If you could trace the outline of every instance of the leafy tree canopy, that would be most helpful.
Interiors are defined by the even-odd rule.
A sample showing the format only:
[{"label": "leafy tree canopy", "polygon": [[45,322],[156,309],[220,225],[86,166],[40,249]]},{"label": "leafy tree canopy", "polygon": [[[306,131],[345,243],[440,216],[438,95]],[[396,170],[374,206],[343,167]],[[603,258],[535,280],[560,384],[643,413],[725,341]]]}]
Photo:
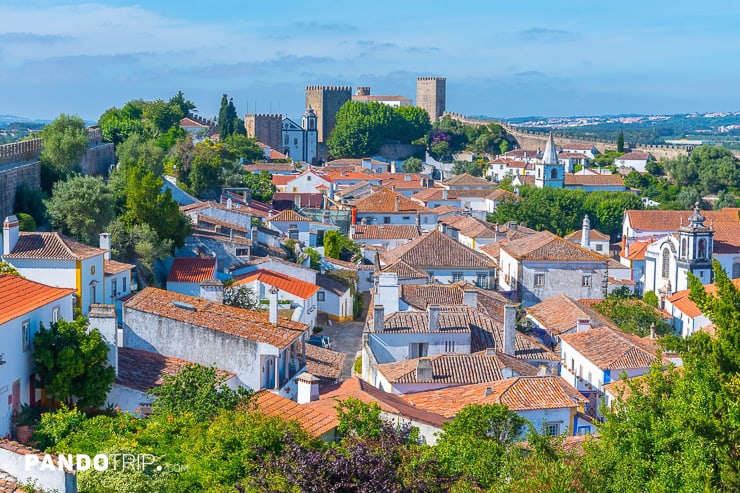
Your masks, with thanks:
[{"label": "leafy tree canopy", "polygon": [[40,381],[40,386],[46,389],[47,394],[58,400],[84,408],[89,406],[98,407],[103,404],[115,377],[115,369],[108,365],[108,347],[97,329],[89,330],[87,320],[82,316],[71,322],[62,319],[51,324],[50,328],[40,327],[33,340],[34,350],[33,354],[36,374]]},{"label": "leafy tree canopy", "polygon": [[43,128],[40,133],[44,143],[41,155],[42,171],[42,189],[49,194],[55,182],[66,178],[75,172],[79,171],[79,164],[87,149],[88,141],[84,121],[78,116],[62,114],[51,123]]},{"label": "leafy tree canopy", "polygon": [[260,307],[260,303],[258,298],[254,291],[249,287],[245,285],[238,285],[225,288],[223,294],[223,303],[227,305],[250,310],[258,310]]},{"label": "leafy tree canopy", "polygon": [[93,245],[98,243],[98,236],[114,217],[114,205],[113,194],[109,186],[99,177],[77,175],[66,181],[57,182],[54,186],[52,195],[45,203],[52,225],[74,238],[86,244]]},{"label": "leafy tree canopy", "polygon": [[5,274],[12,275],[20,277],[22,277],[17,269],[8,263],[1,260],[0,261],[0,275]]},{"label": "leafy tree canopy", "polygon": [[405,160],[402,165],[402,170],[406,173],[417,173],[421,172],[423,168],[423,164],[421,159],[414,157],[410,157]]},{"label": "leafy tree canopy", "polygon": [[722,189],[730,187],[736,189],[740,187],[740,164],[729,150],[716,146],[703,145],[695,148],[688,157],[683,155],[662,162],[665,169],[676,184],[683,187],[689,186],[697,188],[697,192],[701,195],[708,193],[715,193]]}]

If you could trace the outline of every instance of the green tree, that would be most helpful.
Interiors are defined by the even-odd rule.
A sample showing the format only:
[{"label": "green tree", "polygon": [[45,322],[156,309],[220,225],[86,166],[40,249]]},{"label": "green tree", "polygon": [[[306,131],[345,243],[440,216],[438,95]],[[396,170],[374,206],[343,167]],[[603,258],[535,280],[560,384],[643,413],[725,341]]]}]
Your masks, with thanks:
[{"label": "green tree", "polygon": [[328,230],[324,236],[324,255],[329,258],[341,259],[345,257],[351,257],[360,253],[360,246],[348,238],[341,235],[337,230]]},{"label": "green tree", "polygon": [[713,208],[716,210],[720,210],[724,208],[734,208],[738,206],[738,203],[734,193],[732,191],[724,189],[718,192],[718,200],[714,203]]},{"label": "green tree", "polygon": [[105,184],[101,178],[89,176],[76,176],[66,181],[58,182],[54,185],[52,196],[45,203],[52,225],[63,232],[84,243],[92,245],[97,243],[99,235],[114,217],[113,202],[113,194],[109,186]]},{"label": "green tree", "polygon": [[483,169],[481,165],[474,161],[455,161],[453,166],[451,170],[452,174],[456,175],[463,174],[469,174],[473,176],[479,177],[483,177]]},{"label": "green tree", "polygon": [[661,311],[640,300],[632,299],[621,299],[610,297],[592,306],[596,311],[613,321],[622,331],[644,337],[649,335],[651,325],[655,326],[656,333],[661,336],[672,332],[672,328],[663,318]]},{"label": "green tree", "polygon": [[190,112],[196,109],[196,105],[190,100],[186,100],[182,91],[178,91],[178,93],[169,100],[169,105],[174,105],[180,108],[181,113],[185,116]]},{"label": "green tree", "polygon": [[624,152],[624,135],[623,131],[620,130],[618,135],[617,138],[617,152],[622,153]]},{"label": "green tree", "polygon": [[246,131],[242,120],[238,118],[237,112],[233,102],[233,98],[229,99],[227,94],[223,94],[220,105],[217,124],[220,138],[223,139],[234,134],[240,134],[245,135]]},{"label": "green tree", "polygon": [[424,109],[414,106],[401,106],[394,109],[394,112],[397,117],[396,130],[394,133],[389,133],[388,137],[394,139],[401,141],[401,143],[410,143],[424,137],[432,127],[428,113]]},{"label": "green tree", "polygon": [[339,401],[334,407],[337,412],[337,416],[339,423],[337,430],[342,436],[350,436],[370,438],[378,438],[382,432],[383,422],[380,415],[382,411],[376,402],[366,403],[358,399],[351,397]]},{"label": "green tree", "polygon": [[188,190],[194,195],[198,197],[208,197],[213,198],[220,192],[220,188],[223,184],[222,171],[224,163],[218,149],[203,143],[198,143],[195,148],[190,171],[185,182],[188,186]]},{"label": "green tree", "polygon": [[[126,112],[115,107],[109,109],[99,117],[98,124],[100,127],[105,141],[114,143],[117,146],[133,134],[138,133],[140,134],[144,132],[144,128],[139,118],[135,118],[130,115],[132,111]],[[134,114],[139,112],[133,111]]]},{"label": "green tree", "polygon": [[260,306],[259,300],[253,289],[245,285],[244,285],[226,287],[223,292],[223,303],[227,305],[250,310],[258,310]]},{"label": "green tree", "polygon": [[398,122],[397,117],[390,106],[376,102],[347,101],[339,110],[336,117],[336,126],[327,141],[327,145],[332,155],[337,158],[352,157],[364,157],[376,154],[384,140],[388,138],[389,130],[393,129],[394,122]]},{"label": "green tree", "polygon": [[15,202],[13,207],[13,211],[26,213],[31,215],[37,224],[43,224],[46,220],[46,210],[43,201],[46,197],[43,191],[39,189],[31,189],[29,185],[25,182],[20,184],[16,190]]},{"label": "green tree", "polygon": [[252,392],[240,387],[237,391],[224,384],[226,377],[214,368],[190,363],[173,376],[165,376],[162,385],[149,391],[149,395],[156,396],[153,407],[154,412],[158,414],[173,414],[192,413],[198,420],[205,420],[215,417],[221,410],[234,410],[240,404],[251,398]]},{"label": "green tree", "polygon": [[111,244],[112,256],[117,260],[136,264],[140,272],[149,283],[157,285],[154,270],[155,261],[171,255],[173,248],[172,240],[159,238],[157,234],[149,225],[145,223],[128,226],[120,219],[115,219],[106,229],[111,235]]},{"label": "green tree", "polygon": [[276,190],[275,186],[272,182],[272,177],[270,173],[264,170],[263,170],[258,173],[252,173],[248,172],[243,175],[243,186],[244,186],[250,189],[252,198],[267,203],[271,202],[273,196]]},{"label": "green tree", "polygon": [[700,195],[707,193],[715,193],[724,188],[730,187],[736,189],[740,187],[740,164],[730,150],[721,147],[704,145],[695,148],[688,157],[683,155],[663,161],[663,165],[671,178],[678,185],[682,187],[690,186],[697,188]]},{"label": "green tree", "polygon": [[414,157],[410,157],[403,161],[402,168],[403,172],[408,173],[417,173],[421,172],[423,168],[423,164],[421,159]]},{"label": "green tree", "polygon": [[37,228],[37,224],[32,216],[28,214],[20,212],[16,212],[16,216],[19,222],[19,230],[26,232],[35,232]]},{"label": "green tree", "polygon": [[221,140],[228,150],[236,160],[240,160],[244,162],[255,162],[264,161],[265,157],[265,153],[257,144],[256,139],[242,134],[235,133]]},{"label": "green tree", "polygon": [[181,108],[178,104],[174,104],[166,102],[160,99],[154,101],[145,103],[142,114],[144,122],[147,127],[153,136],[156,137],[169,131],[173,126],[178,125],[181,119],[185,116]]},{"label": "green tree", "polygon": [[442,430],[433,453],[439,460],[447,474],[465,478],[481,488],[489,488],[502,478],[503,467],[509,452],[520,437],[527,421],[501,404],[485,404],[483,405],[469,405],[463,408],[453,420],[443,424]]},{"label": "green tree", "polygon": [[48,395],[69,405],[75,404],[78,408],[98,407],[103,404],[115,377],[115,368],[108,366],[108,347],[97,329],[89,330],[87,320],[81,316],[70,323],[62,319],[51,324],[50,328],[40,327],[33,340],[35,371],[41,386],[45,389]]},{"label": "green tree", "polygon": [[157,145],[155,141],[140,134],[132,134],[116,148],[116,152],[121,168],[126,168],[130,166],[140,166],[149,170],[156,175],[162,175],[164,171],[163,160],[164,162],[165,153],[162,148]]},{"label": "green tree", "polygon": [[6,274],[15,276],[22,277],[17,269],[8,263],[1,260],[0,261],[0,275],[2,275]]},{"label": "green tree", "polygon": [[79,164],[87,149],[88,141],[84,122],[80,117],[62,114],[51,123],[43,128],[40,132],[44,145],[41,155],[42,171],[42,189],[49,194],[54,183],[79,170]]}]

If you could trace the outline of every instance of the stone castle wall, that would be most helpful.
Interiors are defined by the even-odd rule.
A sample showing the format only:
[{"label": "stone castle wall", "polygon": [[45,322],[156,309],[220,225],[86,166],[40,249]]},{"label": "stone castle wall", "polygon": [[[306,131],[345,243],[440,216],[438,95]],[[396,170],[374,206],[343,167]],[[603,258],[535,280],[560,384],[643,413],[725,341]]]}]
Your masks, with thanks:
[{"label": "stone castle wall", "polygon": [[[544,149],[548,138],[548,133],[535,132],[523,130],[505,123],[499,120],[470,117],[456,113],[447,112],[445,115],[462,123],[470,125],[486,125],[492,123],[496,123],[502,126],[506,132],[515,138],[522,149]],[[692,147],[676,145],[653,145],[625,142],[625,147],[633,151],[647,152],[657,159],[675,158],[680,155],[687,155],[691,151]],[[594,145],[601,153],[608,149],[616,150],[617,146],[616,141],[577,139],[552,132],[557,145],[566,147],[570,145]],[[735,156],[740,158],[740,151],[732,151]]]},{"label": "stone castle wall", "polygon": [[42,143],[42,139],[31,139],[29,140],[21,141],[8,144],[0,145],[0,166],[17,163],[38,160],[40,156],[43,147]]},{"label": "stone castle wall", "polygon": [[336,115],[343,104],[350,100],[352,96],[352,88],[349,86],[308,86],[306,89],[306,108],[310,107],[314,109],[317,117],[317,131],[318,142],[325,142],[329,137],[336,124]]},{"label": "stone castle wall", "polygon": [[113,143],[102,143],[88,148],[80,163],[81,172],[85,175],[104,176],[108,174],[112,165],[116,164],[117,160],[115,155]]},{"label": "stone castle wall", "polygon": [[259,141],[280,152],[283,152],[282,137],[282,116],[278,114],[247,114],[244,118],[246,132],[249,137],[255,138]]},{"label": "stone castle wall", "polygon": [[40,188],[40,161],[38,159],[29,161],[12,164],[8,164],[0,166],[0,221],[13,213],[16,195],[16,191],[21,184],[27,184],[30,189],[34,190]]},{"label": "stone castle wall", "polygon": [[416,106],[426,110],[429,115],[432,122],[434,122],[445,114],[446,100],[446,78],[424,77],[417,78],[416,97]]}]

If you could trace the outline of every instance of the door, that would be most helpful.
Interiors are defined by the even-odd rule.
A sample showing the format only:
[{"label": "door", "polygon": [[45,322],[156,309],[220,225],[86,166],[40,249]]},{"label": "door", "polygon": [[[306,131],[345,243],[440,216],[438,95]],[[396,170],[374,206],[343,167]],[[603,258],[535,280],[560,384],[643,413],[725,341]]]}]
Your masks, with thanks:
[{"label": "door", "polygon": [[20,386],[21,382],[19,378],[18,380],[14,381],[12,385],[12,412],[15,413],[20,411],[21,403],[21,397]]}]

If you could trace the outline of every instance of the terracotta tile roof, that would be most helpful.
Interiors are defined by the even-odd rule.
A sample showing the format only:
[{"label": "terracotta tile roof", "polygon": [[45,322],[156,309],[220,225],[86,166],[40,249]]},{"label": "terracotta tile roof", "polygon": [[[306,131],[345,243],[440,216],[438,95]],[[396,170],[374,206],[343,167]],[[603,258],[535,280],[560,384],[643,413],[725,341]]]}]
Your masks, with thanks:
[{"label": "terracotta tile roof", "polygon": [[634,368],[646,368],[659,359],[654,353],[657,347],[654,340],[646,340],[610,327],[600,327],[576,333],[562,335],[561,339],[568,344],[601,369],[606,370],[614,370]]},{"label": "terracotta tile roof", "polygon": [[337,190],[336,194],[343,196],[351,195],[354,191],[361,190],[372,185],[367,181],[363,181],[356,184],[343,187],[341,187]]},{"label": "terracotta tile roof", "polygon": [[184,128],[198,128],[207,129],[211,128],[209,126],[196,121],[186,117],[180,120],[180,126]]},{"label": "terracotta tile roof", "polygon": [[714,232],[714,253],[723,254],[736,254],[740,252],[740,222],[717,222],[713,224]]},{"label": "terracotta tile roof", "polygon": [[[330,161],[326,163],[327,169],[338,165],[343,166],[355,166],[360,168],[358,169],[363,169],[362,167],[363,161],[368,158],[341,158]],[[384,161],[374,160],[376,159],[370,159],[371,164],[389,164]]]},{"label": "terracotta tile roof", "polygon": [[[144,392],[156,387],[161,386],[166,376],[174,376],[184,368],[193,363],[181,359],[164,356],[156,353],[125,347],[118,347],[118,374],[115,383]],[[227,380],[235,375],[231,372],[217,370],[217,375],[225,380]]]},{"label": "terracotta tile roof", "polygon": [[[471,324],[471,352],[477,352],[492,348],[503,348],[503,317],[497,319],[491,316],[481,313],[475,324]],[[537,361],[559,361],[561,357],[542,344],[538,342],[533,338],[517,330],[515,333],[515,352],[514,357],[522,360]]]},{"label": "terracotta tile roof", "polygon": [[279,186],[284,186],[294,180],[298,175],[280,175],[276,174],[272,176],[271,181],[274,185]]},{"label": "terracotta tile roof", "polygon": [[455,200],[469,198],[484,198],[488,196],[491,191],[489,189],[465,190],[447,190],[446,195],[447,199],[443,198],[446,190],[442,188],[428,188],[414,194],[411,198],[424,203],[432,201],[447,200]]},{"label": "terracotta tile roof", "polygon": [[496,230],[496,225],[470,216],[449,216],[451,217],[442,218],[437,221],[455,229],[462,235],[471,238],[495,238],[500,235]]},{"label": "terracotta tile roof", "polygon": [[347,356],[346,354],[308,344],[306,344],[306,371],[321,379],[333,382],[338,380],[342,377],[343,369]]},{"label": "terracotta tile roof", "polygon": [[167,282],[199,283],[206,280],[214,278],[216,274],[216,269],[217,259],[214,257],[176,257],[168,274]]},{"label": "terracotta tile roof", "polygon": [[525,157],[533,158],[537,158],[539,153],[537,150],[514,149],[503,154],[503,156],[509,157],[520,158],[527,158]]},{"label": "terracotta tile roof", "polygon": [[417,190],[423,190],[427,188],[426,182],[422,183],[422,180],[408,180],[395,178],[393,179],[387,179],[383,180],[382,185],[384,188],[388,188],[392,190],[408,190],[412,191]]},{"label": "terracotta tile roof", "polygon": [[647,248],[654,240],[649,240],[647,241],[635,241],[629,245],[628,249],[628,253],[625,258],[632,260],[645,260],[645,255]]},{"label": "terracotta tile roof", "polygon": [[591,308],[563,294],[558,294],[526,309],[527,314],[536,320],[536,321],[555,335],[559,335],[576,327],[579,319],[590,319],[592,326],[613,325],[611,321]]},{"label": "terracotta tile roof", "polygon": [[[682,221],[686,224],[693,211],[657,210],[627,210],[625,213],[632,229],[640,231],[665,231],[670,232],[679,230]],[[737,208],[725,208],[720,211],[701,211],[701,213],[706,219],[705,223],[713,221],[716,229],[718,223],[735,222],[740,222]]]},{"label": "terracotta tile roof", "polygon": [[[476,323],[478,312],[474,309],[466,306],[458,305],[440,306],[439,325],[437,331],[440,333],[469,333],[471,330],[471,325]],[[404,333],[429,333],[429,313],[425,311],[407,311],[393,313],[385,318],[383,333],[393,334]],[[374,327],[369,323],[369,330],[374,333]]]},{"label": "terracotta tile roof", "polygon": [[201,214],[196,214],[196,223],[195,227],[202,228],[206,225],[215,226],[219,226],[225,228],[231,229],[237,232],[246,233],[250,233],[250,228],[244,225],[226,221],[221,220],[207,215]]},{"label": "terracotta tile roof", "polygon": [[398,95],[387,96],[377,95],[353,95],[352,98],[353,101],[361,101],[366,102],[375,101],[377,102],[390,101],[411,102],[412,100],[406,97]]},{"label": "terracotta tile roof", "polygon": [[33,259],[81,260],[104,254],[107,251],[86,245],[64,235],[56,232],[20,232],[17,243],[10,254],[4,255],[2,258]]},{"label": "terracotta tile roof", "polygon": [[32,311],[61,299],[75,292],[74,288],[61,288],[53,287],[8,274],[0,274],[0,325],[8,321],[22,316]]},{"label": "terracotta tile roof", "polygon": [[334,408],[339,400],[343,400],[352,397],[367,403],[377,403],[383,412],[399,415],[405,418],[439,427],[448,420],[440,415],[416,408],[405,401],[400,396],[383,391],[358,378],[354,377],[335,385],[329,386],[321,390],[319,400],[308,403],[307,407],[336,411]]},{"label": "terracotta tile roof", "polygon": [[361,181],[380,182],[381,179],[373,174],[370,174],[363,171],[326,171],[321,177],[326,181],[331,182],[354,181],[358,180]]},{"label": "terracotta tile roof", "polygon": [[358,213],[430,213],[431,211],[422,205],[396,192],[386,188],[381,189],[367,197],[358,200],[355,204]]},{"label": "terracotta tile roof", "polygon": [[286,421],[295,421],[308,433],[314,437],[318,437],[336,428],[339,423],[336,412],[326,412],[322,409],[298,404],[291,400],[278,395],[266,390],[261,390],[255,394],[253,401],[256,408],[267,416],[278,417]]},{"label": "terracotta tile roof", "polygon": [[558,158],[567,159],[588,159],[588,156],[585,154],[577,152],[562,152],[562,151],[558,153]]},{"label": "terracotta tile roof", "polygon": [[328,276],[320,274],[316,274],[316,282],[317,286],[324,290],[329,291],[340,296],[342,295],[350,289],[347,285],[340,281]]},{"label": "terracotta tile roof", "polygon": [[125,271],[134,269],[136,265],[116,261],[114,260],[104,260],[104,275],[106,276],[115,275]]},{"label": "terracotta tile roof", "polygon": [[250,283],[257,281],[277,288],[278,290],[286,292],[303,299],[307,299],[314,295],[320,288],[315,285],[278,272],[262,269],[259,270],[235,277],[233,285],[237,286]]},{"label": "terracotta tile roof", "polygon": [[458,207],[447,205],[443,205],[430,209],[430,211],[435,213],[439,216],[445,214],[458,213],[462,213],[463,209]]},{"label": "terracotta tile roof", "polygon": [[389,264],[402,260],[414,267],[448,267],[489,269],[493,267],[493,263],[488,257],[465,246],[438,230],[436,230],[389,251],[382,255],[381,259],[384,263]]},{"label": "terracotta tile roof", "polygon": [[289,163],[256,163],[252,164],[244,164],[244,170],[248,172],[259,172],[264,170],[267,171],[284,172],[286,171],[291,172],[294,170],[294,166]]},{"label": "terracotta tile roof", "polygon": [[[472,354],[456,353],[441,354],[426,358],[410,359],[377,365],[377,369],[390,383],[403,384],[429,383],[451,385],[460,385],[494,381],[504,379],[502,368],[510,368],[521,375],[537,375],[538,368],[517,359],[506,356],[494,351],[483,351]],[[431,361],[432,373],[432,379],[417,379],[416,369],[420,359]]]},{"label": "terracotta tile roof", "polygon": [[607,260],[606,258],[591,251],[557,236],[547,231],[544,231],[519,239],[511,241],[501,245],[501,250],[505,251],[513,257],[519,260],[577,261],[586,261],[590,262],[601,261],[606,265]]},{"label": "terracotta tile roof", "polygon": [[462,305],[463,301],[463,290],[459,285],[429,284],[400,284],[400,298],[411,306],[420,310],[426,310],[428,305],[439,305],[443,304],[452,305]]},{"label": "terracotta tile roof", "polygon": [[402,260],[385,267],[381,270],[384,272],[396,272],[399,280],[422,279],[428,279],[429,275],[424,271],[413,267]]},{"label": "terracotta tile roof", "polygon": [[531,186],[535,186],[535,176],[531,175],[527,175],[523,176],[519,175],[515,177],[515,178],[519,180],[523,185]]},{"label": "terracotta tile roof", "polygon": [[[603,233],[595,229],[591,229],[589,235],[590,240],[605,241],[610,241],[610,236]],[[576,240],[578,243],[581,240],[583,231],[582,230],[577,230],[563,237],[568,240]]]},{"label": "terracotta tile roof", "polygon": [[497,188],[488,194],[486,198],[492,201],[509,201],[507,200],[519,201],[523,199],[519,196],[502,188]]},{"label": "terracotta tile roof", "polygon": [[[277,326],[270,325],[267,313],[251,311],[211,302],[195,297],[148,287],[129,298],[124,304],[124,310],[130,309],[152,314],[215,331],[229,334],[249,340],[272,345],[280,349],[285,349],[309,329],[306,325],[281,317]],[[177,302],[181,305],[177,307],[173,302]]]},{"label": "terracotta tile roof", "polygon": [[[683,313],[692,318],[698,317],[703,313],[696,305],[693,301],[689,299],[690,290],[683,290],[674,293],[666,299]],[[704,286],[704,289],[707,294],[716,295],[717,289],[717,285],[713,283]],[[730,280],[736,288],[740,290],[740,278]]]},{"label": "terracotta tile roof", "polygon": [[622,155],[614,159],[617,160],[648,160],[649,154],[645,152],[634,151]]},{"label": "terracotta tile roof", "polygon": [[399,225],[387,224],[369,225],[358,224],[354,226],[354,232],[351,238],[356,241],[367,240],[402,239],[406,239],[411,240],[421,236],[418,227],[414,225]]},{"label": "terracotta tile roof", "polygon": [[484,187],[482,186],[492,187],[493,183],[483,178],[473,176],[469,174],[465,173],[463,174],[457,175],[442,182],[444,186],[473,186]]},{"label": "terracotta tile roof", "polygon": [[624,181],[622,177],[616,174],[606,175],[584,175],[564,174],[564,186],[619,186],[624,187]]},{"label": "terracotta tile roof", "polygon": [[503,380],[477,383],[405,395],[403,398],[417,407],[441,414],[452,419],[461,409],[470,404],[503,404],[513,411],[524,411],[550,409],[576,408],[589,401],[559,376],[523,376]]},{"label": "terracotta tile roof", "polygon": [[293,223],[302,222],[310,222],[309,218],[306,217],[291,209],[287,209],[289,210],[284,210],[279,213],[268,218],[268,221],[273,222],[289,222]]},{"label": "terracotta tile roof", "polygon": [[508,239],[504,239],[497,242],[490,243],[486,245],[479,247],[479,250],[494,260],[494,262],[498,263],[500,255],[500,249],[503,244],[509,241]]},{"label": "terracotta tile roof", "polygon": [[352,270],[356,271],[360,269],[360,266],[352,262],[340,260],[341,259],[333,259],[325,256],[323,260],[327,262],[343,269]]}]

